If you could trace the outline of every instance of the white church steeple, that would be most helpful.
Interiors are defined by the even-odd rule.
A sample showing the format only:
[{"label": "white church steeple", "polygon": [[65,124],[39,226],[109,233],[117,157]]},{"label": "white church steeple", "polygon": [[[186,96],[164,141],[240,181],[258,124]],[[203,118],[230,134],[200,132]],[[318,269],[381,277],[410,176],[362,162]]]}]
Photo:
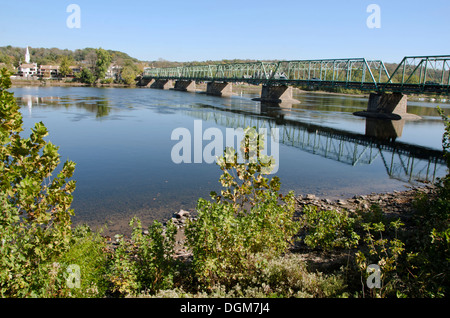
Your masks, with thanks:
[{"label": "white church steeple", "polygon": [[25,56],[25,63],[28,63],[26,64],[30,63],[30,56],[28,47],[27,45]]}]

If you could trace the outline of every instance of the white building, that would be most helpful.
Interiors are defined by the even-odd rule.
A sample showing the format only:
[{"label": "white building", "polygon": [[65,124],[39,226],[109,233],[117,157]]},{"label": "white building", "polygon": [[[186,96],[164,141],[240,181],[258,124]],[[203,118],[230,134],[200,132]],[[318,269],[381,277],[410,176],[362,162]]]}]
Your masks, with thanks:
[{"label": "white building", "polygon": [[114,64],[110,64],[106,73],[105,76],[106,79],[120,80],[121,78],[121,69],[123,69],[119,66]]},{"label": "white building", "polygon": [[21,63],[18,68],[18,72],[17,72],[20,77],[29,78],[34,77],[32,76],[37,76],[38,70],[37,64],[35,63],[30,63],[30,56],[28,47],[26,48],[25,59],[25,63]]},{"label": "white building", "polygon": [[36,63],[31,63],[29,64],[23,64],[19,65],[18,70],[18,75],[21,77],[29,78],[35,76],[37,76],[38,68]]}]

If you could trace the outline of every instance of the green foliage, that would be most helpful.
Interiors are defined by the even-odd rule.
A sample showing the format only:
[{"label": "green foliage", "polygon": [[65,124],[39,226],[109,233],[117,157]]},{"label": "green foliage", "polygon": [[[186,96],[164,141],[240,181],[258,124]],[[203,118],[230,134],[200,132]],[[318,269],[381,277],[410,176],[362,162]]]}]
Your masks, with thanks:
[{"label": "green foliage", "polygon": [[137,279],[137,275],[136,268],[130,256],[130,243],[123,238],[123,235],[115,235],[120,245],[115,250],[112,256],[112,260],[108,266],[108,278],[112,285],[111,292],[115,293],[119,293],[119,295],[131,295],[136,293],[139,289],[139,285]]},{"label": "green foliage", "polygon": [[[109,254],[107,251],[107,245],[105,239],[102,237],[100,232],[94,232],[86,225],[79,225],[73,229],[69,247],[68,249],[61,257],[58,261],[61,267],[60,274],[64,279],[59,289],[63,291],[62,297],[80,297],[84,298],[93,297],[103,297],[107,294],[109,287],[109,282],[107,279],[107,267],[109,259]],[[75,264],[80,267],[80,288],[68,288],[66,280],[67,278],[67,265]]]},{"label": "green foliage", "polygon": [[95,83],[96,79],[94,75],[89,69],[85,68],[83,68],[80,72],[75,75],[76,79],[83,83],[87,84],[92,85]]},{"label": "green foliage", "polygon": [[136,256],[136,266],[138,270],[137,278],[141,286],[140,290],[147,290],[151,293],[161,289],[171,288],[173,284],[173,279],[175,267],[175,262],[173,258],[175,242],[175,237],[177,230],[176,226],[170,221],[164,226],[156,220],[148,229],[148,235],[143,235],[140,219],[133,218],[130,223],[133,228],[132,240],[134,244],[135,248],[134,252]]},{"label": "green foliage", "polygon": [[[75,62],[79,62],[90,59],[88,54],[95,53],[96,49],[94,48],[86,48],[73,50],[53,48],[30,48],[31,60],[39,65],[44,64],[57,65],[65,57],[75,61]],[[0,48],[0,62],[4,62],[8,65],[13,65],[17,67],[24,56],[25,48],[6,46]],[[123,52],[111,50],[106,50],[111,56],[113,62],[119,59],[124,60],[129,60],[133,62],[138,62],[138,60],[129,56],[129,55]]]},{"label": "green foliage", "polygon": [[70,207],[72,200],[72,193],[75,189],[75,181],[69,180],[73,175],[75,163],[69,161],[65,162],[59,173],[51,179],[52,175],[60,163],[60,157],[57,152],[58,148],[43,138],[47,135],[47,130],[42,122],[36,124],[29,138],[23,138],[19,135],[22,130],[22,118],[12,93],[7,91],[11,84],[7,70],[3,68],[0,72],[0,139],[1,143],[0,160],[1,177],[0,182],[1,199],[0,232],[2,255],[0,267],[0,276],[5,279],[0,282],[0,293],[5,296],[17,297],[39,295],[43,290],[42,284],[38,283],[39,280],[49,278],[49,267],[53,260],[58,258],[68,249],[71,235],[71,217],[73,211]]},{"label": "green foliage", "polygon": [[394,237],[390,238],[383,236],[387,226],[383,223],[363,223],[362,225],[366,233],[364,241],[367,244],[356,253],[356,262],[361,272],[362,277],[367,279],[368,275],[367,269],[370,264],[377,264],[380,268],[380,273],[381,287],[371,289],[370,293],[372,297],[383,297],[395,295],[401,283],[399,264],[401,256],[405,250],[405,245],[402,241],[398,239],[397,234],[398,231],[404,224],[399,220],[390,223],[390,227],[395,231]]},{"label": "green foliage", "polygon": [[71,74],[72,71],[71,71],[70,67],[72,63],[73,60],[69,57],[67,56],[63,56],[61,59],[59,71],[59,74],[63,77],[65,77]]},{"label": "green foliage", "polygon": [[223,285],[213,285],[208,292],[202,291],[198,291],[194,293],[188,292],[181,288],[177,288],[169,290],[162,290],[155,294],[154,297],[187,298],[293,298],[291,297],[302,298],[335,297],[347,297],[344,279],[341,275],[329,275],[318,272],[311,272],[307,267],[306,262],[302,259],[302,255],[294,254],[288,254],[268,260],[266,266],[259,271],[258,275],[251,277],[251,284],[246,285],[236,284],[230,288]]},{"label": "green foliage", "polygon": [[[361,219],[367,221],[361,225],[366,233],[363,245],[356,254],[356,261],[364,279],[369,275],[366,271],[368,264],[379,264],[381,271],[381,276],[383,283],[381,288],[369,290],[369,294],[374,297],[446,297],[450,286],[450,228],[449,224],[450,216],[450,189],[449,172],[448,174],[436,183],[436,191],[431,193],[420,192],[413,202],[414,214],[412,218],[408,220],[407,231],[399,231],[404,225],[401,221],[389,222],[377,207],[370,216],[363,215]],[[445,129],[442,140],[444,155],[447,161],[447,166],[450,167],[450,121],[438,106],[438,111],[443,118]]]},{"label": "green foliage", "polygon": [[319,272],[313,272],[309,271],[305,262],[301,259],[301,255],[290,254],[270,260],[259,276],[255,278],[261,288],[266,291],[266,298],[270,292],[272,296],[283,297],[299,297],[303,298],[318,297],[338,297],[345,296],[345,289],[346,287],[344,278],[340,275],[329,275]]},{"label": "green foliage", "polygon": [[350,216],[348,212],[346,211],[339,212],[334,210],[318,210],[318,208],[314,206],[304,206],[302,220],[307,234],[305,236],[304,241],[310,248],[317,248],[319,247],[325,250],[331,250],[335,248],[343,248],[348,249],[356,247],[358,245],[360,236],[354,231],[356,219]]},{"label": "green foliage", "polygon": [[162,289],[173,288],[173,280],[176,270],[176,262],[173,257],[175,242],[176,227],[169,221],[165,228],[156,220],[148,229],[148,234],[143,234],[141,223],[139,219],[134,218],[129,222],[132,229],[132,241],[125,241],[122,236],[119,236],[119,246],[114,253],[110,270],[109,278],[113,285],[112,292],[118,292],[122,295],[135,295],[143,291],[150,293],[154,293]]},{"label": "green foliage", "polygon": [[109,52],[101,48],[100,48],[96,50],[97,56],[97,60],[95,70],[95,76],[96,80],[102,79],[104,78],[109,67],[111,63],[111,56]]},{"label": "green foliage", "polygon": [[103,84],[111,84],[115,81],[111,78],[108,78],[100,80],[100,83]]},{"label": "green foliage", "polygon": [[135,84],[135,79],[139,73],[139,70],[137,66],[129,61],[127,61],[124,65],[121,71],[121,75],[122,81],[126,84],[130,85]]},{"label": "green foliage", "polygon": [[264,267],[267,260],[278,256],[285,251],[292,241],[292,237],[298,230],[298,223],[293,221],[294,205],[293,192],[285,196],[278,193],[280,186],[279,178],[274,177],[270,180],[263,176],[270,173],[274,162],[270,157],[260,154],[264,146],[263,136],[258,134],[254,128],[247,128],[244,132],[244,137],[241,144],[241,151],[244,162],[238,163],[238,154],[234,149],[226,148],[223,156],[218,159],[218,164],[223,172],[220,181],[224,188],[219,196],[216,192],[211,192],[212,202],[202,199],[198,201],[197,210],[198,216],[195,221],[188,223],[186,230],[187,242],[193,253],[193,268],[200,283],[208,287],[218,284],[222,284],[229,287],[238,282],[245,284]]},{"label": "green foliage", "polygon": [[[450,169],[450,120],[445,114],[443,110],[439,107],[437,107],[437,111],[441,116],[443,120],[445,128],[444,133],[442,139],[442,143],[444,152],[444,156],[446,159],[448,169]],[[449,174],[447,174],[446,178],[448,179],[449,178]]]},{"label": "green foliage", "polygon": [[[420,193],[414,203],[416,214],[414,218],[414,228],[413,235],[409,238],[409,242],[411,242],[410,253],[413,257],[409,259],[414,285],[410,286],[411,294],[416,295],[424,295],[431,297],[442,297],[448,293],[450,286],[450,175],[447,170],[447,175],[440,180],[436,185],[436,194],[430,194]],[[442,117],[445,127],[442,142],[448,169],[450,169],[450,122],[448,118],[438,106],[438,111]]]}]

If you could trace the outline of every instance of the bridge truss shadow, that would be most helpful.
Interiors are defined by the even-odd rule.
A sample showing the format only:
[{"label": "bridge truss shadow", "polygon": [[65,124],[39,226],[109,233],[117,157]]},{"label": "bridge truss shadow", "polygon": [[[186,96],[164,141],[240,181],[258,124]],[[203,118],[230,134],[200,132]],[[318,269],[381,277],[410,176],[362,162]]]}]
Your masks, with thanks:
[{"label": "bridge truss shadow", "polygon": [[371,165],[377,158],[381,158],[388,176],[403,182],[414,184],[421,183],[434,183],[438,177],[445,175],[446,166],[442,151],[397,141],[395,140],[401,133],[405,121],[393,121],[370,119],[366,119],[366,133],[362,134],[284,118],[282,109],[274,104],[261,104],[261,113],[257,114],[249,111],[231,109],[198,103],[196,108],[185,112],[187,115],[225,127],[234,128],[243,128],[247,127],[266,128],[269,134],[272,128],[278,128],[280,143],[319,156],[352,166],[363,165]]}]

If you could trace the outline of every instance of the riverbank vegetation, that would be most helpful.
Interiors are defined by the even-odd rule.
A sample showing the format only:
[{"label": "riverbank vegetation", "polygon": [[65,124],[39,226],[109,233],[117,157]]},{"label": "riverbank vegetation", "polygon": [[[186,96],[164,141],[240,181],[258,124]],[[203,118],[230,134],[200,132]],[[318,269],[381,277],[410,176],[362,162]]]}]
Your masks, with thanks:
[{"label": "riverbank vegetation", "polygon": [[[74,50],[51,48],[30,48],[31,60],[39,66],[44,65],[58,67],[57,77],[44,76],[38,77],[41,82],[62,81],[69,83],[82,83],[88,85],[99,85],[112,84],[135,85],[135,79],[143,70],[147,63],[134,58],[123,52],[112,50],[107,50],[100,48],[87,48]],[[10,72],[14,73],[14,69],[18,67],[23,59],[25,49],[11,46],[0,47],[0,65],[4,65]]]},{"label": "riverbank vegetation", "polygon": [[[219,193],[211,193],[211,199],[199,199],[195,214],[186,220],[183,237],[179,237],[181,229],[170,219],[165,225],[157,221],[145,227],[136,217],[130,220],[132,235],[128,238],[118,234],[112,243],[86,225],[72,226],[71,221],[74,211],[70,208],[76,184],[72,177],[76,164],[68,160],[61,167],[58,147],[44,140],[48,132],[42,123],[37,123],[28,138],[23,137],[21,115],[13,94],[7,91],[11,85],[9,74],[4,68],[0,73],[0,138],[2,146],[0,154],[0,296],[8,297],[358,297],[447,297],[449,292],[450,196],[450,175],[440,179],[431,192],[419,192],[409,210],[394,216],[388,214],[377,204],[355,211],[324,210],[312,204],[299,207],[294,193],[281,194],[280,189],[281,180],[276,176],[269,177],[274,158],[260,155],[265,142],[255,129],[248,128],[239,150],[227,148],[217,162],[222,174],[219,181],[224,189]],[[445,127],[443,145],[448,167],[450,167],[450,121],[441,111]],[[181,245],[188,252],[180,258],[174,251]],[[236,160],[239,153],[245,160],[242,164]],[[314,265],[307,260],[313,257],[319,260]],[[338,256],[332,261],[327,261],[330,255]]]}]

